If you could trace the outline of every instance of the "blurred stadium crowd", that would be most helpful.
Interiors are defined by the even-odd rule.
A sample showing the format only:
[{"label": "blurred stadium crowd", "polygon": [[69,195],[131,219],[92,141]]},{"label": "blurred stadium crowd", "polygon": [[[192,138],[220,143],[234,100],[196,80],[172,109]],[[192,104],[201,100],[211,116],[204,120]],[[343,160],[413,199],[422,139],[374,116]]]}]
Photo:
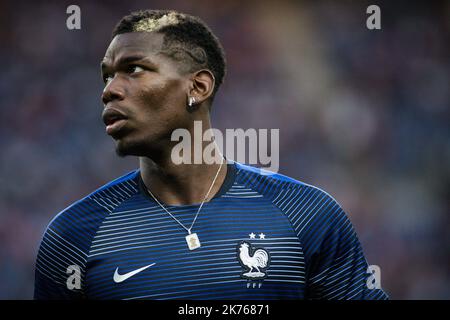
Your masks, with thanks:
[{"label": "blurred stadium crowd", "polygon": [[[35,258],[40,239],[47,224],[62,209],[111,180],[137,167],[136,158],[119,159],[115,154],[113,141],[106,135],[100,116],[102,109],[100,98],[102,87],[99,65],[109,41],[112,28],[123,15],[140,8],[176,9],[199,16],[209,24],[221,41],[227,54],[228,74],[213,107],[213,126],[223,130],[227,128],[280,128],[280,173],[322,188],[335,197],[349,215],[357,231],[369,263],[380,266],[382,286],[393,299],[450,299],[450,130],[449,57],[450,3],[445,1],[380,3],[382,30],[371,31],[366,28],[366,8],[369,3],[344,1],[159,1],[70,1],[0,1],[0,37],[1,41],[0,104],[0,299],[31,299],[33,290]],[[81,9],[81,30],[71,31],[66,28],[66,7],[77,3]]]}]

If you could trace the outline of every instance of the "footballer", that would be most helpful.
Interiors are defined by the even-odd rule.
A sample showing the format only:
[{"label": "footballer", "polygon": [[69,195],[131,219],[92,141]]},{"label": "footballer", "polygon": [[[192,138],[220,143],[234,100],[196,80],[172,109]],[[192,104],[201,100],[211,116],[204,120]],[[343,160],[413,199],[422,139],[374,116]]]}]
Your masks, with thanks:
[{"label": "footballer", "polygon": [[226,68],[224,51],[218,39],[200,18],[170,10],[146,10],[132,13],[121,19],[113,31],[112,38],[100,65],[105,86],[101,97],[103,104],[102,118],[108,135],[114,140],[117,154],[121,156],[136,156],[139,160],[139,168],[113,180],[57,214],[48,225],[40,245],[35,268],[35,299],[291,299],[388,299],[386,293],[379,287],[368,286],[368,265],[354,229],[346,214],[337,202],[323,190],[280,174],[269,174],[259,169],[226,159],[218,152],[214,163],[174,164],[171,154],[175,142],[171,140],[172,131],[180,128],[192,131],[194,122],[200,120],[205,130],[211,128],[210,114],[215,95],[224,79]]}]

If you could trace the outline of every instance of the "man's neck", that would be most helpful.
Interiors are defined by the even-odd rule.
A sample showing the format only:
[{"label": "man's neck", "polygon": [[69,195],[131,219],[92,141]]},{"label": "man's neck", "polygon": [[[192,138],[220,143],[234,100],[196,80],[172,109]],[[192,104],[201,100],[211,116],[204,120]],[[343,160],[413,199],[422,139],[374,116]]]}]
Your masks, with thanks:
[{"label": "man's neck", "polygon": [[[227,171],[226,162],[220,168],[220,164],[184,164],[176,165],[172,163],[164,166],[159,165],[150,159],[142,157],[140,160],[140,166],[141,176],[146,188],[150,190],[162,203],[169,205],[181,205],[198,204],[202,202],[211,186],[216,175],[217,177],[206,201],[209,201],[220,189],[225,179]],[[219,167],[221,171],[217,174]]]},{"label": "man's neck", "polygon": [[[226,177],[227,169],[226,161],[217,151],[214,163],[210,164],[205,163],[203,156],[203,150],[212,143],[204,140],[194,135],[194,129],[190,127],[191,138],[191,160],[194,160],[194,152],[200,152],[194,148],[194,139],[201,139],[202,164],[186,164],[188,163],[175,164],[172,158],[172,151],[173,145],[167,144],[171,150],[161,150],[158,154],[158,159],[153,159],[146,157],[140,157],[140,170],[142,179],[147,189],[161,201],[168,205],[179,205],[198,204],[203,201],[211,186],[216,175],[217,177],[206,201],[209,201],[220,189]],[[210,127],[209,120],[206,124],[206,128],[202,128],[202,135]],[[216,144],[216,150],[219,150]]]}]

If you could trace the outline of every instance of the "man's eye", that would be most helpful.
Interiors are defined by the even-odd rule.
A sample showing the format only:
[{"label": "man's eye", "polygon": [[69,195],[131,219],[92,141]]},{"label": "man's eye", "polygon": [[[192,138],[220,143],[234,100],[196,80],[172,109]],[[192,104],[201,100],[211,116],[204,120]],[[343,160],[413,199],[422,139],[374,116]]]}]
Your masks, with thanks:
[{"label": "man's eye", "polygon": [[145,70],[141,67],[136,65],[131,65],[128,69],[129,72],[131,73],[135,73],[140,72]]}]

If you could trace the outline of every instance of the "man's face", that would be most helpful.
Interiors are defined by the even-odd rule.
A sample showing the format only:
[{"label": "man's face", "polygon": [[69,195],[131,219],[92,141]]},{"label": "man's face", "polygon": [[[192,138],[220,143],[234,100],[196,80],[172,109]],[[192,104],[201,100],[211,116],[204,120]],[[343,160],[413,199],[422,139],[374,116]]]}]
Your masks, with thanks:
[{"label": "man's face", "polygon": [[163,42],[163,35],[158,33],[137,32],[139,33],[127,33],[116,36],[109,45],[102,63],[102,75],[105,82],[105,86],[102,96],[102,100],[104,104],[103,119],[105,123],[107,134],[111,135],[116,142],[116,150],[119,155],[155,156],[170,144],[171,132],[177,128],[187,128],[190,122],[189,115],[185,108],[189,86],[188,76],[181,74],[175,62],[166,56],[160,53]]}]

